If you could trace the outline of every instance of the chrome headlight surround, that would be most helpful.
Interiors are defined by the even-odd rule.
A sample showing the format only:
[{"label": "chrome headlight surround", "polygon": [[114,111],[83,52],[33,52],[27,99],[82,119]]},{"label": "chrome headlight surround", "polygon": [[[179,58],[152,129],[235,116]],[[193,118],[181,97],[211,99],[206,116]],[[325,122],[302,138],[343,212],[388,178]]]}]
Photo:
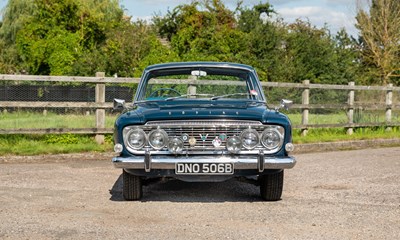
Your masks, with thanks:
[{"label": "chrome headlight surround", "polygon": [[242,144],[244,148],[249,150],[253,149],[258,146],[260,141],[260,137],[258,133],[255,129],[250,129],[250,128],[243,131],[240,136],[242,141]]},{"label": "chrome headlight surround", "polygon": [[148,137],[149,145],[156,150],[159,150],[163,148],[168,145],[168,134],[162,129],[155,129],[148,134]]},{"label": "chrome headlight surround", "polygon": [[261,142],[264,147],[269,151],[277,152],[283,146],[284,138],[284,128],[280,126],[268,126],[263,132],[261,135]]},{"label": "chrome headlight surround", "polygon": [[130,128],[132,127],[126,127],[125,129],[124,127],[123,134],[124,144],[129,148],[127,149],[132,149],[137,150],[142,148],[146,145],[147,141],[147,136],[145,132],[140,128],[136,127]]}]

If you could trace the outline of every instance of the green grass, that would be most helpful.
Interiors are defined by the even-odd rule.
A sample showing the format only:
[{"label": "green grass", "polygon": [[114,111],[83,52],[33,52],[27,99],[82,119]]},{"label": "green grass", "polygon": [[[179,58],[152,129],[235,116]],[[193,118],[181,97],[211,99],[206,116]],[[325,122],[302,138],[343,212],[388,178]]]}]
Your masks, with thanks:
[{"label": "green grass", "polygon": [[[309,124],[328,124],[341,123],[345,123],[348,121],[347,117],[345,113],[339,113],[335,114],[329,114],[325,115],[319,114],[309,114]],[[302,115],[300,114],[293,114],[289,113],[287,115],[291,121],[293,125],[300,125],[302,122]]]},{"label": "green grass", "polygon": [[293,131],[293,142],[296,144],[307,143],[330,142],[344,141],[361,140],[381,139],[385,139],[400,138],[400,128],[393,128],[390,132],[383,128],[363,128],[355,129],[353,135],[347,135],[346,130],[341,128],[335,129],[312,129],[308,130],[308,134],[305,136],[301,136],[301,130],[297,130],[297,129]]},{"label": "green grass", "polygon": [[[49,112],[45,115],[35,112],[16,112],[12,113],[0,113],[0,129],[17,129],[24,128],[28,129],[43,128],[93,128],[96,126],[95,119],[95,114],[88,115],[82,114],[58,114],[53,112]],[[309,114],[309,124],[325,124],[346,123],[348,120],[345,112],[329,114]],[[385,112],[375,112],[374,114],[368,113],[363,113],[363,115],[355,120],[360,120],[356,122],[375,122],[384,121]],[[289,113],[288,115],[293,125],[300,125],[302,121],[302,115],[299,113]],[[112,128],[117,115],[110,115],[106,114],[106,128]],[[393,121],[400,121],[399,115],[397,113],[393,115]]]},{"label": "green grass", "polygon": [[[106,135],[107,142],[103,145],[98,145],[95,141],[93,136],[87,135],[77,135],[71,134],[53,135],[0,135],[0,155],[29,155],[86,152],[111,152],[113,146],[112,139],[112,135]],[[65,114],[61,115],[49,112],[46,116],[40,113],[24,112],[17,112],[15,113],[0,113],[0,129],[29,128],[90,128],[95,127],[95,115],[71,114]],[[347,135],[345,129],[341,128],[336,129],[310,129],[307,136],[301,137],[301,130],[293,129],[293,140],[295,144],[307,143],[330,142],[356,140],[383,139],[400,138],[400,128],[394,128],[389,133],[383,128],[362,128],[354,129],[354,135]],[[344,123],[348,121],[345,113],[334,114],[324,115],[310,114],[309,123],[315,124]],[[291,120],[293,125],[301,124],[301,114],[288,114]],[[106,127],[111,128],[116,117],[115,115],[106,115]]]},{"label": "green grass", "polygon": [[82,135],[64,134],[62,135],[0,135],[0,155],[27,155],[50,154],[68,153],[91,152],[106,152],[112,151],[112,135],[106,135],[106,143],[102,145],[97,144],[92,136]]},{"label": "green grass", "polygon": [[[0,129],[16,129],[25,128],[29,129],[40,128],[92,128],[96,127],[96,118],[94,114],[90,115],[78,114],[58,114],[50,112],[45,115],[40,113],[30,112],[18,112],[14,113],[0,113]],[[106,115],[106,128],[114,127],[113,126],[116,116],[114,115]]]}]

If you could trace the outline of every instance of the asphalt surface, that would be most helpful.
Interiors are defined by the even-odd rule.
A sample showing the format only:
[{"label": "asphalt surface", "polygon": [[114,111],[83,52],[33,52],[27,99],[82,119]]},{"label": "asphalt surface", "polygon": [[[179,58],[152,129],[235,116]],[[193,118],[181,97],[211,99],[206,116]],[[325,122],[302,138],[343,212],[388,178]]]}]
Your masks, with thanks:
[{"label": "asphalt surface", "polygon": [[263,202],[259,195],[259,188],[249,184],[232,180],[221,183],[187,183],[174,180],[156,183],[145,187],[143,201],[131,202],[123,201],[121,185],[121,170],[113,168],[110,155],[59,155],[35,157],[0,157],[0,239],[400,239],[400,147],[388,148],[333,152],[301,154],[296,155],[298,162],[295,168],[285,171],[285,182],[282,200],[277,202]]}]

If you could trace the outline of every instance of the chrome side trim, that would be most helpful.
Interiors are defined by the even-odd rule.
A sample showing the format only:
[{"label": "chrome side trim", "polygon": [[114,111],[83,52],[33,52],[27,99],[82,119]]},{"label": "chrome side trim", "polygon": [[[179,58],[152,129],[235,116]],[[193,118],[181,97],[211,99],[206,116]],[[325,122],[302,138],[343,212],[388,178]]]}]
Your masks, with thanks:
[{"label": "chrome side trim", "polygon": [[[249,169],[253,169],[255,170],[260,169],[260,161],[259,155],[237,156],[233,155],[211,156],[159,156],[151,155],[153,156],[149,156],[151,163],[151,169],[175,169],[175,163],[208,163],[212,162],[221,163],[233,163],[236,169],[242,170]],[[295,157],[290,156],[284,157],[272,157],[264,156],[264,161],[263,165],[264,169],[289,169],[294,167],[296,163]],[[145,169],[145,161],[143,156],[133,156],[129,157],[115,157],[111,160],[116,168],[137,169]]]}]

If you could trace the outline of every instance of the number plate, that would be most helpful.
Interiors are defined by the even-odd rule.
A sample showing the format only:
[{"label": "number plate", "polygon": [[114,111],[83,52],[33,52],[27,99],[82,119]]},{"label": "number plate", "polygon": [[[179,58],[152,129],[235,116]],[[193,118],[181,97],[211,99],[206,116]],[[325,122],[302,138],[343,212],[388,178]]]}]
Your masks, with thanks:
[{"label": "number plate", "polygon": [[230,175],[234,173],[234,167],[233,163],[176,163],[175,168],[175,172],[176,174],[197,175]]}]

